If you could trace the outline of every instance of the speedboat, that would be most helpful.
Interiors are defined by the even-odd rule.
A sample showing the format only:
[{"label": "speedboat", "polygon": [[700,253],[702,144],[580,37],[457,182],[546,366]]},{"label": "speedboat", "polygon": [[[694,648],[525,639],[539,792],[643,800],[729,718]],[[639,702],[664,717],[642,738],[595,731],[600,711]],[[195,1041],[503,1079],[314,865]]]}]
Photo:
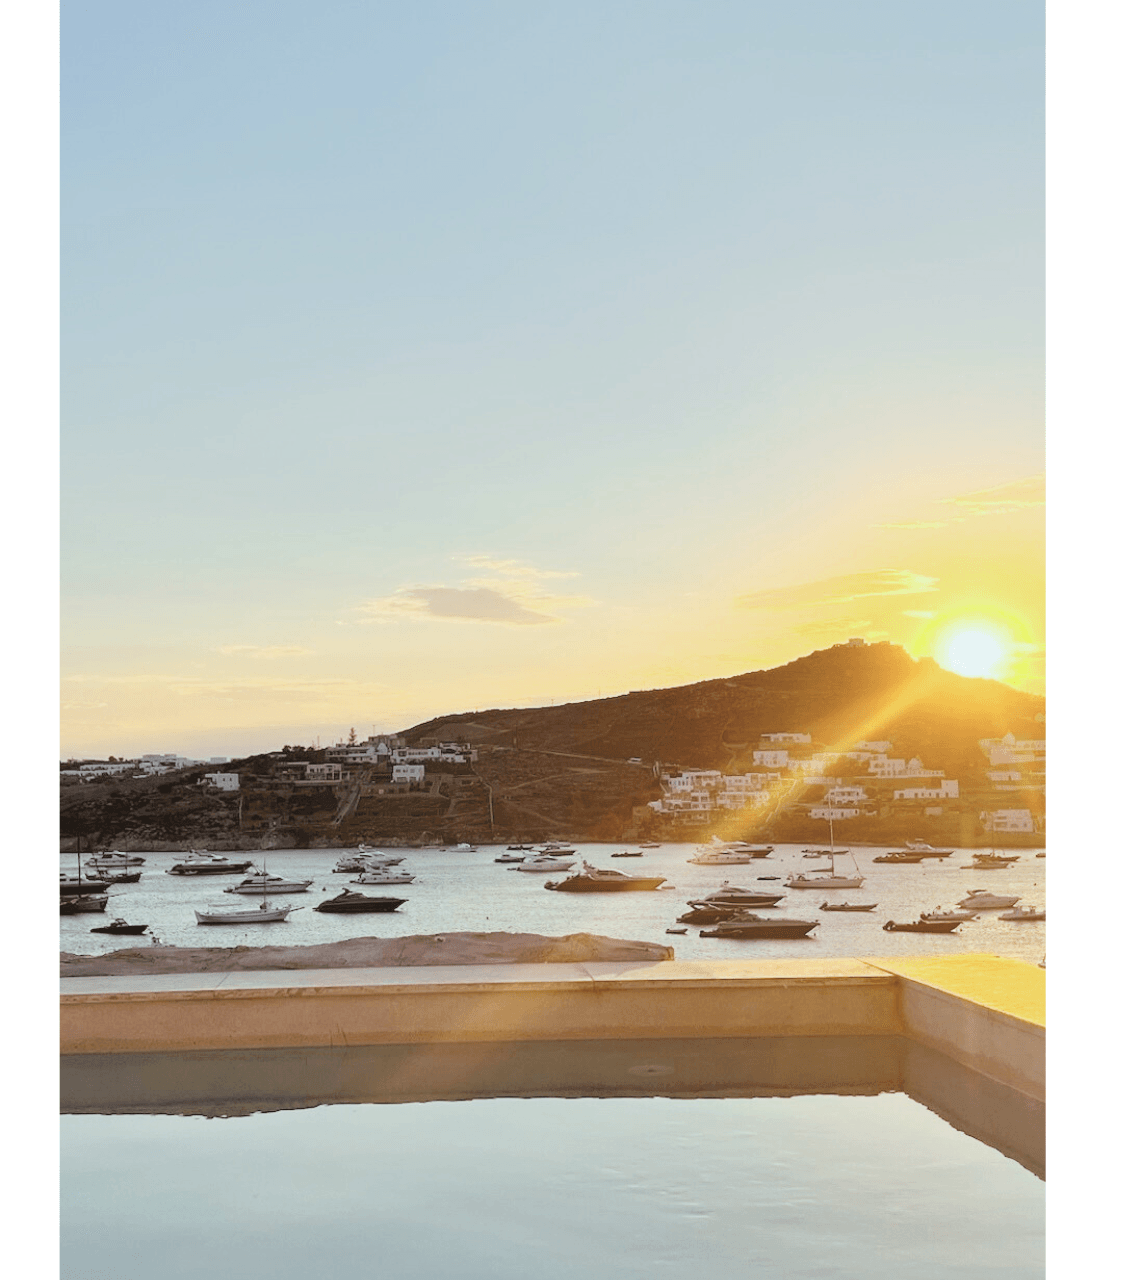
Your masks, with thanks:
[{"label": "speedboat", "polygon": [[360,913],[393,912],[408,900],[392,897],[375,897],[355,892],[346,888],[335,897],[317,905],[314,910],[318,912],[337,913]]},{"label": "speedboat", "polygon": [[743,913],[738,917],[717,923],[710,930],[700,930],[700,937],[713,937],[746,939],[753,938],[772,938],[777,939],[806,937],[820,922],[803,920],[754,917],[749,913]]},{"label": "speedboat", "polygon": [[244,873],[254,866],[253,860],[233,861],[220,854],[192,851],[184,860],[176,864],[166,872],[172,875],[199,875]]},{"label": "speedboat", "polygon": [[561,881],[549,881],[543,886],[547,889],[564,892],[610,892],[655,890],[665,882],[665,876],[631,876],[613,869],[599,869],[584,861],[582,870]]},{"label": "speedboat", "polygon": [[1044,908],[1040,909],[1034,906],[1016,906],[1011,911],[1000,914],[997,918],[1007,921],[1044,921],[1047,915]]},{"label": "speedboat", "polygon": [[972,911],[998,909],[1003,910],[1008,910],[1016,905],[1020,900],[1019,896],[1005,895],[997,895],[982,889],[973,889],[966,897],[956,904],[961,908]]},{"label": "speedboat", "polygon": [[635,851],[614,852],[609,856],[612,858],[640,858],[645,855],[639,850]]},{"label": "speedboat", "polygon": [[920,933],[936,933],[947,934],[952,933],[958,928],[961,921],[955,920],[927,920],[922,919],[908,923],[899,923],[889,920],[883,926],[883,931],[896,931]]},{"label": "speedboat", "polygon": [[510,853],[502,853],[493,859],[494,863],[507,864],[515,864],[523,862],[526,859],[521,855],[517,856]]},{"label": "speedboat", "polygon": [[92,854],[84,865],[97,870],[101,870],[111,867],[142,866],[146,861],[144,856],[114,851]]},{"label": "speedboat", "polygon": [[846,902],[838,904],[830,904],[827,902],[822,902],[819,906],[820,911],[837,912],[869,912],[875,909],[879,903],[867,904],[850,904]]},{"label": "speedboat", "polygon": [[[730,905],[738,907],[771,907],[783,899],[784,895],[749,890],[734,886],[725,881],[716,892],[708,894],[702,902],[717,905]],[[695,907],[699,904],[695,901],[688,904]]]},{"label": "speedboat", "polygon": [[236,885],[227,888],[223,891],[228,894],[259,895],[307,892],[313,880],[290,881],[278,876],[273,876],[263,873],[257,873],[248,877]]},{"label": "speedboat", "polygon": [[918,918],[922,921],[951,921],[962,923],[977,919],[977,914],[969,910],[951,911],[945,911],[938,906],[933,912],[922,912]]},{"label": "speedboat", "polygon": [[1018,856],[1007,856],[991,854],[983,854],[975,853],[971,863],[962,865],[961,869],[979,870],[990,869],[1002,869],[1019,860]]},{"label": "speedboat", "polygon": [[409,872],[403,872],[388,868],[379,868],[363,871],[353,879],[353,883],[364,884],[410,884],[415,882],[415,876]]},{"label": "speedboat", "polygon": [[893,852],[888,854],[875,857],[872,861],[876,863],[893,865],[906,864],[918,864],[924,860],[922,855],[918,854],[899,852]]},{"label": "speedboat", "polygon": [[475,847],[471,844],[466,842],[461,842],[453,847],[458,851],[465,851],[463,852],[473,851]]},{"label": "speedboat", "polygon": [[557,872],[569,870],[574,864],[574,858],[569,856],[557,857],[552,855],[527,857],[511,869],[520,872]]},{"label": "speedboat", "polygon": [[141,935],[150,927],[146,924],[130,924],[119,917],[107,924],[93,928],[89,932],[117,935]]},{"label": "speedboat", "polygon": [[751,858],[759,858],[768,856],[774,849],[771,845],[764,846],[743,841],[725,841],[713,834],[707,845],[717,851],[726,852],[745,853]]},{"label": "speedboat", "polygon": [[935,849],[925,840],[907,840],[904,847],[910,852],[920,853],[927,857],[949,857],[954,851],[950,849]]},{"label": "speedboat", "polygon": [[227,924],[240,925],[259,923],[282,922],[287,920],[289,914],[302,908],[291,905],[279,907],[271,907],[264,902],[255,909],[234,911],[194,911],[199,925],[223,925]]},{"label": "speedboat", "polygon": [[95,912],[105,912],[109,896],[105,894],[79,894],[74,896],[60,897],[60,915]]}]

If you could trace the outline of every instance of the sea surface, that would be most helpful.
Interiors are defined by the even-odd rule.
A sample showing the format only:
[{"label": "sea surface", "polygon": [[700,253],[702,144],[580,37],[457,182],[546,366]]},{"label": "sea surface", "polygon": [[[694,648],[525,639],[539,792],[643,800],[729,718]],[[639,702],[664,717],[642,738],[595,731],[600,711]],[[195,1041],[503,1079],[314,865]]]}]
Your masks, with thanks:
[{"label": "sea surface", "polygon": [[[303,906],[280,924],[198,926],[194,910],[255,908],[260,898],[222,892],[242,876],[174,876],[165,874],[183,855],[148,853],[138,884],[111,887],[107,913],[60,917],[61,951],[91,955],[147,944],[149,936],[175,946],[308,945],[362,937],[390,938],[451,932],[523,932],[554,936],[585,933],[671,945],[678,959],[931,955],[982,952],[1039,963],[1045,956],[1045,922],[1003,922],[990,910],[949,936],[883,931],[885,921],[907,922],[936,907],[950,908],[974,887],[1019,897],[1023,905],[1045,906],[1045,860],[1032,850],[1016,850],[1019,860],[1004,870],[964,870],[972,852],[958,849],[951,857],[892,867],[872,861],[890,847],[856,848],[835,860],[838,873],[857,865],[866,882],[859,890],[796,890],[781,886],[789,874],[823,872],[828,861],[805,858],[801,845],[777,845],[769,857],[734,866],[695,866],[688,863],[696,844],[670,843],[631,859],[610,859],[633,845],[583,844],[576,847],[575,867],[583,860],[630,874],[665,875],[666,886],[651,892],[572,894],[547,891],[543,883],[570,873],[521,873],[493,860],[506,846],[482,846],[473,850],[385,849],[417,878],[413,885],[352,885],[353,876],[332,871],[345,849],[276,850],[265,854],[232,854],[238,860],[257,858],[273,875],[315,881],[307,893],[271,896],[271,903]],[[688,901],[701,898],[725,883],[784,894],[777,907],[757,910],[759,915],[820,921],[805,939],[785,940],[700,938],[701,926],[676,924]],[[348,886],[371,895],[404,897],[405,904],[392,914],[342,915],[317,913],[310,908]],[[90,933],[92,928],[117,916],[150,926],[148,934],[139,939]],[[822,902],[877,903],[871,913],[826,913],[818,908]],[[62,855],[60,870],[75,873],[75,856]],[[684,936],[666,934],[668,928],[687,928]]]}]

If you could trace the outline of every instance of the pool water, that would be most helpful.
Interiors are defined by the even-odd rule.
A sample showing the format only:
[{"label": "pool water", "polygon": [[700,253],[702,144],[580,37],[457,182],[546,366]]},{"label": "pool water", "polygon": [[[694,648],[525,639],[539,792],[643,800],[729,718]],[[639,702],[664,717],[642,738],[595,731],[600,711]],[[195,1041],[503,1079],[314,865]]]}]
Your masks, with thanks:
[{"label": "pool water", "polygon": [[263,1280],[393,1276],[405,1280],[563,1280],[686,1277],[875,1280],[1020,1280],[1044,1273],[1044,1184],[1020,1164],[961,1132],[902,1092],[870,1096],[722,1097],[499,1097],[460,1101],[340,1104],[232,1116],[107,1114],[64,1115],[62,1125],[62,1280]]}]

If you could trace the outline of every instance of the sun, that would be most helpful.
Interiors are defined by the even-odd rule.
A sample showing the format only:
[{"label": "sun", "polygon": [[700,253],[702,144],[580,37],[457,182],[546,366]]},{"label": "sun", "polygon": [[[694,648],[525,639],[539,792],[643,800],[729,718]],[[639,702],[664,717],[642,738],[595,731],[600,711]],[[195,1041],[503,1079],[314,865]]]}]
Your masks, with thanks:
[{"label": "sun", "polygon": [[952,625],[941,632],[935,646],[936,659],[942,667],[961,676],[995,678],[1002,672],[1010,655],[1010,640],[1000,628],[984,622],[964,621]]}]

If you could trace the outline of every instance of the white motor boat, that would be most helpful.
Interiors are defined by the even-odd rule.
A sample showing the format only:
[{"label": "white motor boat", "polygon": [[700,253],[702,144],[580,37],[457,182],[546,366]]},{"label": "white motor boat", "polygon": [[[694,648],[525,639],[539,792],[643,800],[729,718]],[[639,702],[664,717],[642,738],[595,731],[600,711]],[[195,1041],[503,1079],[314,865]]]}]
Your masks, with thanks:
[{"label": "white motor boat", "polygon": [[365,884],[410,884],[415,882],[415,876],[409,872],[402,872],[387,868],[374,868],[363,871],[353,879],[352,883]]},{"label": "white motor boat", "polygon": [[1044,921],[1046,917],[1045,909],[1029,906],[1017,906],[1008,912],[1001,913],[998,918],[1007,921]]},{"label": "white motor boat", "polygon": [[731,849],[722,850],[710,845],[698,846],[693,857],[686,859],[688,863],[696,865],[738,865],[747,864],[752,860],[747,852],[738,852]]},{"label": "white motor boat", "polygon": [[139,866],[144,865],[146,861],[145,857],[116,851],[92,854],[84,865],[101,870],[121,869],[130,866]]},{"label": "white motor boat", "polygon": [[296,893],[307,892],[313,880],[291,881],[279,876],[269,875],[263,872],[249,876],[237,885],[227,888],[223,891],[228,894],[263,896],[270,894]]},{"label": "white motor boat", "polygon": [[335,873],[358,873],[383,867],[396,865],[404,861],[403,857],[393,857],[377,851],[373,853],[363,853],[349,854],[341,857],[333,869]]},{"label": "white motor boat", "polygon": [[521,854],[515,854],[504,852],[493,859],[494,863],[505,864],[515,864],[525,862],[525,855]]},{"label": "white motor boat", "polygon": [[465,842],[460,842],[455,847],[456,851],[470,852],[474,850],[474,846],[472,844]]},{"label": "white motor boat", "polygon": [[942,856],[947,856],[954,851],[950,849],[937,849],[930,845],[928,841],[921,840],[909,840],[905,841],[905,847],[908,851],[916,853],[932,854]]},{"label": "white motor boat", "polygon": [[217,925],[231,924],[236,925],[285,921],[290,913],[301,908],[291,905],[280,907],[271,907],[264,901],[257,909],[241,911],[195,911],[198,924]]},{"label": "white motor boat", "polygon": [[569,856],[559,857],[550,855],[528,858],[511,869],[520,872],[553,872],[569,870],[574,864],[574,858]]},{"label": "white motor boat", "polygon": [[919,920],[924,921],[948,921],[967,922],[977,919],[977,913],[968,910],[950,911],[944,910],[938,905],[934,911],[920,913]]},{"label": "white motor boat", "polygon": [[710,905],[721,907],[734,906],[743,908],[756,906],[770,907],[783,900],[783,895],[760,891],[747,890],[723,881],[720,887],[703,899],[689,902],[689,906],[694,909]]},{"label": "white motor boat", "polygon": [[973,889],[966,897],[956,904],[961,908],[972,911],[985,910],[1008,910],[1016,905],[1020,900],[1019,896],[1007,895],[998,895],[983,889]]}]

